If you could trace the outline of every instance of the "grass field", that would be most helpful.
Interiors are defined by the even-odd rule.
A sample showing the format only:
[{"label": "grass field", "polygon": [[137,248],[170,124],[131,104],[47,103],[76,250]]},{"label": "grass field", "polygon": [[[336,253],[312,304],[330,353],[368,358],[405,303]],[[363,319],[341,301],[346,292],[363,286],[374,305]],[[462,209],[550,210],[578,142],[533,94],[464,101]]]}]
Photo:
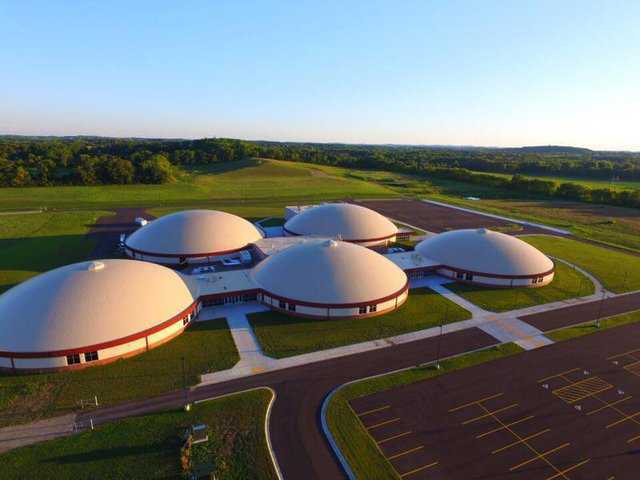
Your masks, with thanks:
[{"label": "grass field", "polygon": [[578,271],[561,262],[556,262],[556,271],[554,279],[549,285],[538,288],[518,288],[512,289],[494,288],[457,283],[446,284],[446,288],[461,296],[467,300],[488,311],[501,312],[519,309],[541,304],[554,302],[570,298],[592,295],[595,291],[595,287],[589,278]]},{"label": "grass field", "polygon": [[78,408],[78,401],[92,399],[96,394],[102,406],[134,399],[149,397],[183,387],[182,358],[185,358],[186,384],[191,386],[199,381],[198,374],[230,368],[240,359],[224,318],[210,321],[196,323],[175,339],[146,353],[106,365],[69,372],[24,375],[0,374],[0,425],[23,423],[34,419],[67,413]]},{"label": "grass field", "polygon": [[[434,178],[426,178],[409,175],[380,171],[359,171],[353,170],[348,173],[350,178],[376,183],[389,189],[400,195],[427,198],[490,213],[546,224],[568,230],[578,236],[640,251],[640,216],[637,209],[557,200],[525,200],[514,198],[507,190],[500,190],[487,186]],[[465,200],[467,196],[480,197],[480,201]]]},{"label": "grass field", "polygon": [[214,472],[218,480],[239,479],[272,480],[276,478],[268,451],[264,428],[264,418],[272,394],[266,388],[217,399],[194,405],[190,412],[176,410],[130,418],[101,426],[95,430],[22,448],[0,455],[3,479],[47,478],[66,479],[94,479],[98,478],[121,479],[156,479],[181,478],[180,458],[181,434],[191,424],[204,423],[209,426],[209,439],[207,443],[193,446],[193,455],[205,462],[212,462],[215,468]]},{"label": "grass field", "polygon": [[351,408],[348,402],[352,399],[401,386],[422,381],[457,370],[522,352],[521,348],[513,343],[509,343],[442,361],[440,371],[431,366],[419,367],[365,380],[344,386],[331,398],[327,411],[327,422],[338,447],[349,463],[357,479],[399,479],[388,461],[381,453]]},{"label": "grass field", "polygon": [[175,182],[161,185],[128,185],[4,188],[0,189],[0,210],[28,209],[41,207],[58,208],[98,208],[124,206],[202,206],[227,204],[235,206],[243,203],[257,205],[284,205],[290,202],[308,202],[343,198],[352,196],[361,197],[386,197],[395,195],[392,191],[380,185],[346,177],[343,169],[331,167],[320,169],[310,164],[254,159],[227,164],[193,168],[180,174]]},{"label": "grass field", "polygon": [[609,290],[616,293],[631,291],[640,289],[640,256],[636,256],[574,240],[545,236],[526,236],[521,238],[545,253],[552,256],[564,259],[584,269],[593,275]]},{"label": "grass field", "polygon": [[571,339],[598,332],[604,330],[621,326],[640,322],[640,311],[633,312],[602,319],[599,328],[594,321],[581,325],[559,329],[544,335],[557,342]]},{"label": "grass field", "polygon": [[428,288],[412,289],[407,301],[396,311],[380,316],[368,318],[324,320],[295,317],[273,311],[258,313],[247,315],[251,323],[265,354],[277,358],[285,357],[392,336],[436,326],[441,322],[450,323],[470,318],[472,314]]},{"label": "grass field", "polygon": [[0,216],[0,292],[37,274],[67,264],[82,260],[90,253],[94,246],[94,241],[85,236],[91,226],[100,216],[110,214],[103,211],[81,211],[79,212],[51,212]]},{"label": "grass field", "polygon": [[[640,188],[640,181],[615,181],[600,179],[587,179],[578,177],[560,176],[548,175],[550,176],[538,175],[522,174],[524,178],[545,180],[560,183],[576,183],[592,189],[597,189],[606,188],[614,190],[635,190]],[[505,177],[510,179],[513,174],[505,174],[489,172],[478,172],[475,173],[486,173],[495,176]]]}]

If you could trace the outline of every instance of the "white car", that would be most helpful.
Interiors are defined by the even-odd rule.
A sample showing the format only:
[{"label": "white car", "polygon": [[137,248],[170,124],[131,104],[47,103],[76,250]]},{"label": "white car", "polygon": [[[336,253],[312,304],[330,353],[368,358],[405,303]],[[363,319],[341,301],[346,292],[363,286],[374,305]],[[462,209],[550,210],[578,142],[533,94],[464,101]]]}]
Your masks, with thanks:
[{"label": "white car", "polygon": [[141,227],[146,225],[147,223],[148,225],[148,220],[145,220],[147,219],[141,217],[137,217],[134,221],[135,224]]},{"label": "white car", "polygon": [[223,265],[228,266],[236,266],[241,264],[241,262],[239,259],[231,258],[223,258],[222,261]]},{"label": "white car", "polygon": [[214,266],[204,266],[200,267],[197,267],[192,270],[192,274],[212,273],[216,271],[215,270]]}]

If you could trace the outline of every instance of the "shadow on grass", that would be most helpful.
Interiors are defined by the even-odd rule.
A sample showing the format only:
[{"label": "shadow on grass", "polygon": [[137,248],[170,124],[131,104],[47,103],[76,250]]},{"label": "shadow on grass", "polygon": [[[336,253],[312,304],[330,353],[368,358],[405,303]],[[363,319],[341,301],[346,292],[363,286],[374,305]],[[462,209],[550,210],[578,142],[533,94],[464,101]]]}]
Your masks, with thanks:
[{"label": "shadow on grass", "polygon": [[149,455],[156,456],[164,454],[178,458],[178,453],[180,445],[176,434],[176,437],[139,446],[119,447],[91,450],[76,454],[71,454],[48,458],[43,460],[43,463],[50,463],[60,465],[92,462],[101,461],[116,461],[135,456],[145,456]]}]

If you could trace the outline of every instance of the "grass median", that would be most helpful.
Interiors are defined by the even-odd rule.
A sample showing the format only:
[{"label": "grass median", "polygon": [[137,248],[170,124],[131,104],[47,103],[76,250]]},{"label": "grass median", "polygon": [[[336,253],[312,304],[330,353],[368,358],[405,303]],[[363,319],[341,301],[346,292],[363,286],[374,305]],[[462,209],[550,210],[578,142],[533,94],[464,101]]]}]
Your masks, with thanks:
[{"label": "grass median", "polygon": [[586,335],[609,329],[640,322],[640,311],[628,313],[607,318],[601,320],[599,325],[594,321],[580,325],[560,329],[544,334],[549,338],[555,341],[562,341],[580,337]]},{"label": "grass median", "polygon": [[546,236],[526,236],[522,239],[547,254],[567,261],[580,267],[595,276],[608,290],[617,293],[640,290],[640,256],[629,254],[608,248],[570,239]]},{"label": "grass median", "polygon": [[100,426],[94,430],[17,449],[1,455],[2,479],[47,478],[63,478],[86,479],[104,478],[115,479],[181,478],[180,451],[182,444],[181,433],[192,424],[203,423],[208,425],[208,442],[192,446],[192,457],[211,465],[218,480],[235,479],[270,480],[277,478],[269,455],[264,427],[264,418],[273,394],[265,388],[212,400],[194,405],[190,411],[174,410],[130,418]]},{"label": "grass median", "polygon": [[[40,374],[0,374],[0,425],[24,423],[35,419],[68,413],[78,408],[80,400],[92,400],[96,395],[101,406],[149,397],[198,383],[200,374],[230,368],[240,359],[225,320],[218,319],[204,322],[197,322],[175,339],[150,351],[128,359],[119,360],[107,365],[93,367],[81,370]],[[183,376],[183,359],[185,372]]]},{"label": "grass median", "polygon": [[510,311],[532,306],[564,300],[570,298],[587,296],[595,293],[595,287],[590,279],[575,269],[561,262],[556,262],[556,269],[554,280],[547,286],[536,288],[495,288],[457,283],[446,284],[446,288],[487,311],[500,312]]},{"label": "grass median", "polygon": [[314,319],[297,317],[274,311],[256,313],[247,315],[264,352],[271,357],[280,358],[398,335],[439,325],[441,323],[451,323],[471,318],[471,313],[428,288],[411,289],[407,301],[397,310],[384,315],[367,318],[343,319]]},{"label": "grass median", "polygon": [[327,410],[326,417],[329,428],[340,450],[358,479],[398,479],[399,477],[388,460],[384,457],[371,437],[351,408],[349,401],[356,398],[426,380],[451,372],[519,353],[523,351],[520,347],[512,343],[508,343],[441,361],[441,369],[437,370],[432,365],[414,368],[349,384],[339,389],[330,400]]}]

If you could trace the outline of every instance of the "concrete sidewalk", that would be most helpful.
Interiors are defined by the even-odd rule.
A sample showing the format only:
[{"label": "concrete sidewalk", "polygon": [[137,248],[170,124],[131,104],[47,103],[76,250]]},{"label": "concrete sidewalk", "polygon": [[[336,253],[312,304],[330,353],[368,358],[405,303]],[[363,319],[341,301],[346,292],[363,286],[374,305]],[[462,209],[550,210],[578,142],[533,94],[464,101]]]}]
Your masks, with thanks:
[{"label": "concrete sidewalk", "polygon": [[75,413],[62,416],[56,417],[27,424],[0,428],[0,453],[31,444],[73,434],[76,417]]}]

